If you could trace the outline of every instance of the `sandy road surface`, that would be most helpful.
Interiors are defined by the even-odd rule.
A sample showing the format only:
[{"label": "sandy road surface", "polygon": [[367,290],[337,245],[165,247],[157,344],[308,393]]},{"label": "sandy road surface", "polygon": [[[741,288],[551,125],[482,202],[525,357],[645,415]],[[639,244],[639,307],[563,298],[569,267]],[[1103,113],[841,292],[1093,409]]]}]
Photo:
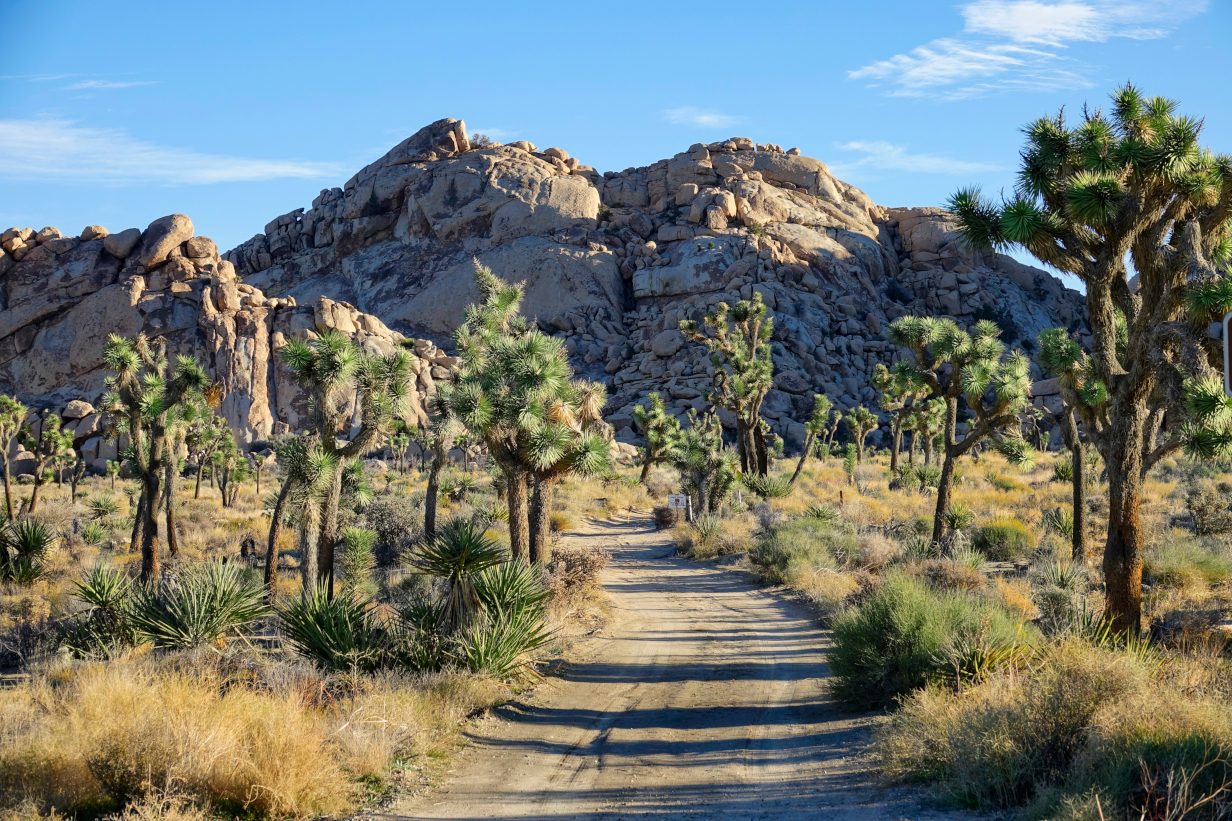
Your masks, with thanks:
[{"label": "sandy road surface", "polygon": [[387,807],[377,819],[479,819],[502,818],[569,819],[913,819],[942,817],[921,808],[909,794],[882,791],[871,784],[864,752],[868,733],[857,718],[836,708],[825,693],[827,637],[804,606],[754,587],[740,574],[672,557],[673,548],[646,518],[630,523],[590,523],[575,539],[601,540],[615,555],[602,580],[612,599],[611,618],[604,630],[583,643],[564,677],[543,682],[528,699],[503,710],[504,718],[481,722],[474,740],[441,786]]}]

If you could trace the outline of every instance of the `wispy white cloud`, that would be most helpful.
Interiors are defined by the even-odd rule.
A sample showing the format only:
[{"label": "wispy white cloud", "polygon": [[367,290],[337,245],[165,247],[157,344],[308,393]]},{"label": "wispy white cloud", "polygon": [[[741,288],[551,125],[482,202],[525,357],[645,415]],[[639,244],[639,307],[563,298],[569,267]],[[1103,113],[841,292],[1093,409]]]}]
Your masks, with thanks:
[{"label": "wispy white cloud", "polygon": [[1167,36],[1181,22],[1206,10],[1208,0],[1154,0],[1150,2],[1103,0],[978,0],[960,7],[966,25],[960,36],[937,39],[901,54],[849,71],[848,78],[887,88],[891,96],[935,96],[945,99],[962,99],[1004,90],[1040,90],[1080,88],[1091,85],[1092,67],[1063,53],[1069,43],[1100,42],[1115,38],[1151,39]]},{"label": "wispy white cloud", "polygon": [[853,141],[837,145],[840,149],[856,152],[864,156],[854,160],[829,164],[831,172],[840,177],[866,169],[946,174],[985,172],[998,170],[998,166],[989,163],[975,162],[927,154],[911,154],[905,146],[882,141]]},{"label": "wispy white cloud", "polygon": [[715,111],[692,106],[686,106],[678,108],[665,110],[662,112],[665,119],[671,124],[705,127],[722,127],[737,124],[743,121],[743,117],[728,115]]},{"label": "wispy white cloud", "polygon": [[76,83],[64,87],[65,90],[119,89],[139,86],[154,85],[158,81],[134,81],[122,82],[103,80],[88,80]]},{"label": "wispy white cloud", "polygon": [[0,120],[0,154],[6,161],[0,165],[0,178],[81,183],[131,184],[144,183],[181,184],[203,184],[288,178],[317,178],[339,174],[342,170],[333,164],[282,160],[265,160],[204,153],[160,145],[136,139],[122,130],[84,127],[68,120],[34,119],[30,120]]}]

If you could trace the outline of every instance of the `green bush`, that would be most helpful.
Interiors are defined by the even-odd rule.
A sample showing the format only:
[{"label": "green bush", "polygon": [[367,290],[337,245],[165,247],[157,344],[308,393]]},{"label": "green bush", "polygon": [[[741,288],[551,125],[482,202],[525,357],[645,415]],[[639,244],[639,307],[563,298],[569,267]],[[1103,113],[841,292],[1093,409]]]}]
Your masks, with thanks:
[{"label": "green bush", "polygon": [[878,589],[861,605],[836,615],[833,624],[835,647],[828,659],[835,678],[833,693],[852,707],[866,709],[887,707],[898,697],[924,686],[929,680],[954,673],[947,658],[947,648],[976,643],[992,648],[1009,648],[1019,643],[1019,629],[1008,613],[997,604],[965,592],[933,590],[923,581],[892,570]]},{"label": "green bush", "polygon": [[332,672],[363,671],[370,672],[389,662],[389,655],[398,643],[369,607],[367,601],[354,596],[340,595],[330,598],[325,584],[317,584],[312,591],[305,591],[298,600],[279,613],[288,642],[298,653],[316,662],[322,669]]},{"label": "green bush", "polygon": [[1232,575],[1232,560],[1227,555],[1208,550],[1191,541],[1173,541],[1148,553],[1144,562],[1144,580],[1151,584],[1173,587],[1181,587],[1212,584],[1226,580]]},{"label": "green bush", "polygon": [[764,568],[768,579],[776,583],[786,583],[794,574],[794,570],[800,567],[837,569],[844,557],[855,555],[858,549],[855,537],[848,529],[835,527],[813,517],[806,516],[776,524],[752,546],[749,552],[749,559]]},{"label": "green bush", "polygon": [[1054,463],[1052,480],[1058,482],[1072,482],[1073,478],[1073,465],[1071,460],[1067,458]]},{"label": "green bush", "polygon": [[972,546],[981,552],[991,561],[1010,561],[1020,558],[1030,550],[1034,541],[1033,535],[1025,523],[1015,518],[999,518],[981,527],[976,531],[972,540]]}]

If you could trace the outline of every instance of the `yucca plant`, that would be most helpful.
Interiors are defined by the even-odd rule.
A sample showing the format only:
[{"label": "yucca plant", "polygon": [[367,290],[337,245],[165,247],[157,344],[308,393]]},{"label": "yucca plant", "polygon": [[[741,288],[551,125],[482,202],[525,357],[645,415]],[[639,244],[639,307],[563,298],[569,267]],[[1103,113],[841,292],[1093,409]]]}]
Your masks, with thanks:
[{"label": "yucca plant", "polygon": [[920,562],[931,560],[939,557],[939,553],[929,537],[919,534],[914,534],[903,543],[902,559],[905,561]]},{"label": "yucca plant", "polygon": [[721,517],[710,514],[701,514],[694,517],[689,526],[694,538],[700,545],[707,545],[721,532],[723,524]]},{"label": "yucca plant", "polygon": [[841,519],[841,514],[834,508],[828,505],[824,505],[810,504],[803,513],[802,516],[818,520],[819,524],[830,525],[836,525]]},{"label": "yucca plant", "polygon": [[936,489],[939,484],[942,472],[942,467],[934,463],[918,466],[914,472],[915,479],[918,483],[919,491],[923,493],[931,489]]},{"label": "yucca plant", "polygon": [[1075,526],[1075,520],[1073,510],[1068,508],[1058,507],[1051,510],[1045,511],[1042,518],[1045,526],[1067,538],[1072,538]]},{"label": "yucca plant", "polygon": [[219,642],[228,632],[237,631],[270,612],[261,586],[246,579],[239,565],[211,561],[187,566],[177,574],[156,584],[137,587],[132,613],[132,621],[138,633],[160,647],[181,648],[194,647]]},{"label": "yucca plant", "polygon": [[541,616],[529,611],[508,613],[497,613],[494,617],[475,623],[458,638],[453,655],[459,664],[472,672],[481,673],[499,680],[509,680],[526,677],[538,677],[528,654],[548,643],[553,634],[546,629]]},{"label": "yucca plant", "polygon": [[503,613],[507,614],[528,612],[542,615],[549,595],[543,585],[535,568],[524,560],[514,559],[490,567],[480,572],[475,580],[476,593],[486,613],[492,614]]},{"label": "yucca plant", "polygon": [[118,514],[119,510],[119,503],[112,493],[104,492],[90,499],[87,505],[91,513],[92,518],[96,520],[104,520]]},{"label": "yucca plant", "polygon": [[0,554],[7,556],[7,563],[0,567],[0,575],[20,585],[28,586],[43,576],[45,571],[44,560],[59,540],[59,536],[44,523],[33,518],[24,518],[0,528]]},{"label": "yucca plant", "polygon": [[1055,561],[1045,564],[1041,571],[1041,577],[1045,583],[1062,590],[1072,592],[1077,591],[1085,587],[1087,578],[1084,568],[1077,564],[1067,561]]},{"label": "yucca plant", "polygon": [[955,503],[950,505],[942,515],[946,519],[945,523],[947,530],[960,531],[967,529],[974,523],[975,515],[970,507],[961,503]]},{"label": "yucca plant", "polygon": [[388,660],[390,651],[396,648],[389,631],[375,616],[367,600],[345,594],[331,597],[326,583],[322,581],[302,593],[299,599],[278,612],[287,641],[296,652],[312,660],[325,670],[330,672],[375,671]]},{"label": "yucca plant", "polygon": [[1073,463],[1069,460],[1062,460],[1054,463],[1052,480],[1059,482],[1072,482],[1074,476]]},{"label": "yucca plant", "polygon": [[119,569],[100,563],[89,570],[82,580],[74,582],[77,599],[88,607],[85,611],[76,615],[66,634],[65,644],[74,655],[81,658],[112,658],[138,643],[139,637],[132,620],[133,582]]},{"label": "yucca plant", "polygon": [[744,485],[752,492],[765,499],[784,498],[791,495],[794,487],[789,478],[784,476],[771,477],[767,476],[760,476],[755,474],[746,476],[742,480]]},{"label": "yucca plant", "polygon": [[421,546],[411,557],[410,564],[423,572],[440,579],[445,583],[446,591],[442,607],[442,625],[448,632],[466,629],[481,613],[481,603],[476,587],[476,577],[484,570],[506,561],[508,556],[500,544],[486,536],[485,531],[468,519],[454,519],[445,524],[435,539]]},{"label": "yucca plant", "polygon": [[108,536],[108,531],[106,527],[98,522],[94,521],[89,521],[82,526],[79,533],[85,544],[92,546],[99,544],[106,540]]}]

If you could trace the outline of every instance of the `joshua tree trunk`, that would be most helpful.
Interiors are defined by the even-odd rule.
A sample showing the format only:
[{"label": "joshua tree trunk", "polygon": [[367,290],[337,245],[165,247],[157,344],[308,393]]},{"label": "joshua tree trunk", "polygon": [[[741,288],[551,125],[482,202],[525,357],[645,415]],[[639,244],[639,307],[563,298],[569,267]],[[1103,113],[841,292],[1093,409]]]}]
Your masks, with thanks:
[{"label": "joshua tree trunk", "polygon": [[546,564],[551,561],[550,522],[551,505],[558,477],[544,477],[536,480],[529,510],[530,540],[530,560],[535,563]]},{"label": "joshua tree trunk", "polygon": [[768,476],[769,458],[764,436],[759,419],[752,429],[752,436],[755,448],[757,473],[761,476]]},{"label": "joshua tree trunk", "polygon": [[511,551],[514,558],[528,559],[529,547],[528,486],[528,476],[524,471],[511,475],[507,474],[507,489]]},{"label": "joshua tree trunk", "polygon": [[946,406],[944,458],[938,488],[938,495],[935,511],[932,541],[935,546],[940,543],[945,534],[944,514],[950,506],[951,502],[955,465],[958,454],[954,445],[956,436],[957,416],[957,399],[953,397],[946,397]]},{"label": "joshua tree trunk", "polygon": [[790,480],[790,484],[794,485],[802,470],[808,457],[814,446],[818,435],[810,432],[807,436],[803,452],[799,460],[796,468]]},{"label": "joshua tree trunk", "polygon": [[1109,486],[1109,523],[1103,563],[1107,594],[1106,608],[1113,616],[1113,628],[1118,631],[1128,631],[1136,634],[1141,628],[1141,585],[1144,537],[1140,521],[1140,510],[1143,481],[1144,435],[1149,413],[1143,400],[1135,406],[1123,408],[1120,418],[1114,420],[1105,460]]},{"label": "joshua tree trunk", "polygon": [[156,466],[145,474],[143,485],[141,513],[141,549],[142,553],[141,580],[148,583],[157,580],[159,572],[159,545],[157,521],[161,487],[161,478],[158,468]]},{"label": "joshua tree trunk", "polygon": [[1072,503],[1073,513],[1072,562],[1085,563],[1089,555],[1086,502],[1086,449],[1081,441],[1073,412],[1070,408],[1065,407],[1060,415],[1060,425],[1064,442],[1071,452],[1072,478]]},{"label": "joshua tree trunk", "polygon": [[319,530],[316,522],[305,522],[301,528],[299,544],[301,559],[301,574],[304,591],[312,591],[319,582],[318,552],[317,537]]},{"label": "joshua tree trunk", "polygon": [[144,524],[144,493],[140,493],[137,497],[136,508],[134,512],[134,525],[130,542],[130,553],[136,552],[140,547],[142,543]]},{"label": "joshua tree trunk", "polygon": [[7,517],[11,522],[14,518],[14,513],[11,488],[10,459],[6,447],[0,459],[3,463],[3,473],[5,498]]},{"label": "joshua tree trunk", "polygon": [[[652,458],[648,452],[642,468],[639,480],[641,484],[645,484],[647,482],[649,473],[652,465]],[[6,476],[7,478],[7,471]]]},{"label": "joshua tree trunk", "polygon": [[171,461],[175,456],[169,453],[165,473],[165,487],[164,491],[165,503],[165,517],[167,533],[167,538],[169,555],[174,556],[178,555],[179,550],[178,537],[176,530],[174,474],[174,466]]},{"label": "joshua tree trunk", "polygon": [[289,474],[284,481],[272,513],[270,530],[268,540],[264,581],[268,596],[272,599],[276,591],[278,576],[278,553],[277,546],[283,531],[285,508],[293,483]]},{"label": "joshua tree trunk", "polygon": [[424,530],[425,538],[430,541],[436,537],[436,520],[439,492],[439,484],[440,474],[444,463],[437,453],[434,457],[429,470],[425,501]]},{"label": "joshua tree trunk", "polygon": [[318,578],[327,583],[328,598],[332,599],[334,592],[334,569],[335,543],[337,535],[337,518],[341,492],[341,484],[343,465],[340,460],[335,470],[332,482],[323,501],[319,540],[317,546]]},{"label": "joshua tree trunk", "polygon": [[204,469],[204,460],[197,466],[194,494],[194,499],[199,499],[200,495],[202,480],[202,476]]},{"label": "joshua tree trunk", "polygon": [[898,463],[902,440],[902,432],[896,417],[892,425],[892,443],[890,459],[890,469],[893,474],[897,474]]},{"label": "joshua tree trunk", "polygon": [[36,476],[31,495],[30,505],[28,511],[31,515],[36,512],[40,487],[41,489],[42,484],[39,480],[40,477]]}]

